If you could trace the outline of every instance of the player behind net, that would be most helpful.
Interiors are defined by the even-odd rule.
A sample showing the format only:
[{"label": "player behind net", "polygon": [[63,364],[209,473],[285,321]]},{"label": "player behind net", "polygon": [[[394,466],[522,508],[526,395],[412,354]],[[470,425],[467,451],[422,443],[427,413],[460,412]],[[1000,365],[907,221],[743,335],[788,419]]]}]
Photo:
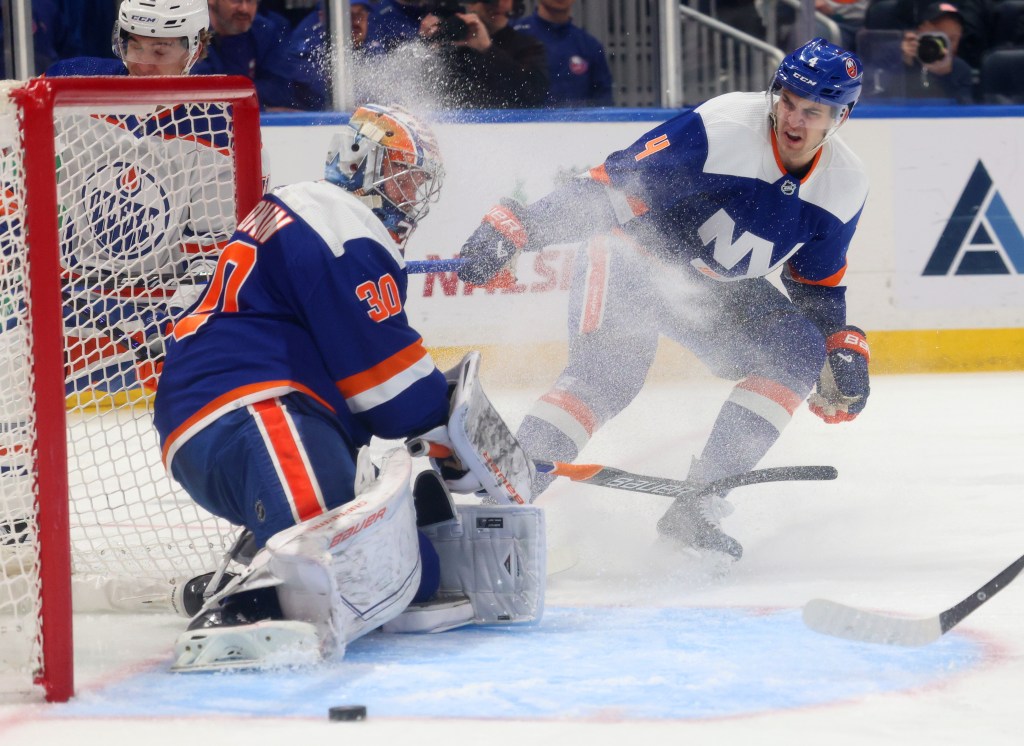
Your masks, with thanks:
[{"label": "player behind net", "polygon": [[[571,291],[569,363],[551,389],[537,401],[516,434],[531,457],[572,462],[597,430],[627,406],[641,390],[661,334],[691,349],[717,376],[738,381],[718,415],[700,457],[693,460],[687,478],[699,484],[748,471],[764,457],[813,387],[810,409],[828,423],[852,420],[863,410],[868,396],[868,346],[863,331],[847,323],[844,278],[849,247],[869,189],[862,164],[835,133],[847,120],[861,93],[862,65],[855,55],[817,38],[784,58],[765,93],[730,93],[715,98],[654,128],[629,146],[608,156],[604,163],[528,207],[508,200],[493,208],[462,248],[462,280],[481,285],[512,263],[519,251],[593,239],[576,257]],[[721,530],[721,518],[733,510],[722,494],[698,500],[679,498],[657,524],[660,535],[681,546],[737,560],[743,553],[739,542]],[[781,268],[785,295],[765,278]],[[552,477],[540,475],[533,493],[540,494]]]},{"label": "player behind net", "polygon": [[[234,202],[231,190],[230,135],[223,117],[205,107],[180,105],[168,110],[104,118],[73,113],[55,121],[62,263],[64,268],[63,307],[67,392],[119,392],[155,383],[154,371],[162,354],[162,335],[174,313],[188,306],[216,260],[211,253],[234,228]],[[186,75],[203,54],[209,20],[206,0],[123,0],[112,34],[116,59],[79,57],[57,62],[45,72],[50,77],[85,75]],[[23,451],[5,445],[0,448],[0,479],[26,479],[30,463]],[[0,542],[25,542],[29,521],[17,518],[0,522]],[[14,313],[6,314],[0,343],[13,349],[23,345]],[[4,210],[1,231],[5,237],[21,236],[22,226]],[[25,426],[21,419],[0,423],[4,439],[16,438]],[[20,277],[4,244],[5,281]]]},{"label": "player behind net", "polygon": [[[206,292],[173,329],[155,403],[155,421],[168,471],[202,507],[252,532],[258,552],[241,575],[234,578],[197,613],[176,647],[178,670],[287,663],[343,651],[346,643],[389,621],[395,629],[442,629],[461,624],[534,620],[541,612],[544,579],[542,513],[532,506],[454,507],[444,483],[429,470],[417,478],[414,502],[411,459],[404,448],[389,451],[376,477],[365,448],[373,435],[392,440],[419,436],[452,446],[457,455],[446,473],[462,492],[488,485],[473,477],[490,473],[479,452],[516,451],[513,438],[480,392],[475,353],[448,376],[438,370],[406,315],[405,241],[439,194],[444,170],[431,129],[403,109],[368,105],[359,108],[330,145],[325,180],[288,185],[269,194],[241,224],[224,250]],[[213,579],[208,574],[187,585],[183,605],[195,604]],[[530,470],[505,476],[529,494]],[[491,488],[492,497],[509,502],[509,493]],[[507,464],[527,464],[521,452]],[[479,432],[490,440],[471,446]]]},{"label": "player behind net", "polygon": [[[215,264],[217,252],[235,228],[231,155],[232,135],[222,110],[216,105],[180,104],[169,107],[138,108],[136,112],[102,117],[62,117],[57,122],[58,176],[63,261],[66,271],[65,306],[68,392],[97,390],[110,393],[155,384],[155,369],[162,355],[162,337],[173,315],[191,304]],[[113,33],[114,59],[80,57],[57,62],[47,70],[46,76],[111,75],[139,77],[188,75],[193,65],[204,56],[208,38],[209,14],[206,0],[126,0],[121,3]]]}]

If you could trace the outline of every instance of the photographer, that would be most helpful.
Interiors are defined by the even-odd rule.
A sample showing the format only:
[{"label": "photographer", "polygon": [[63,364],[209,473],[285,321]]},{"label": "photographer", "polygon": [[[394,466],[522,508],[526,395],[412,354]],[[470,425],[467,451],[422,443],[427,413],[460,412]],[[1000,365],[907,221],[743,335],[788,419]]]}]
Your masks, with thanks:
[{"label": "photographer", "polygon": [[434,76],[441,105],[457,108],[524,108],[541,106],[545,102],[549,85],[545,50],[542,44],[531,36],[515,31],[508,22],[514,0],[485,0],[465,3],[465,9],[452,2],[436,2],[434,11],[422,19],[419,35],[433,51],[433,60],[439,68]]},{"label": "photographer", "polygon": [[931,3],[921,11],[921,21],[917,28],[905,32],[899,48],[899,57],[882,69],[882,90],[876,94],[886,98],[943,99],[963,103],[972,103],[972,72],[970,66],[956,55],[963,32],[963,18],[957,6],[948,2]]}]

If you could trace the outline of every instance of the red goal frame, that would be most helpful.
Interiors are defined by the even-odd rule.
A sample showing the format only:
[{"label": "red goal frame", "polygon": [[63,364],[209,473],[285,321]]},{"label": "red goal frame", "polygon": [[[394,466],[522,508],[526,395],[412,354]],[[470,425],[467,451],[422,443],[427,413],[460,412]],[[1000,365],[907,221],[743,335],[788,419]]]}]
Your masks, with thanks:
[{"label": "red goal frame", "polygon": [[111,77],[37,78],[12,91],[12,98],[20,109],[25,191],[31,198],[24,206],[29,262],[28,314],[33,338],[33,384],[37,430],[33,448],[37,478],[35,491],[38,510],[42,668],[36,673],[34,683],[43,688],[47,701],[66,701],[74,694],[68,464],[67,460],[60,252],[58,222],[54,109],[61,106],[123,106],[126,102],[143,104],[230,103],[235,146],[232,156],[235,170],[236,217],[239,222],[262,198],[262,166],[259,158],[246,157],[252,148],[239,147],[239,142],[260,143],[260,112],[255,90],[247,78],[235,76],[200,76],[145,78]]}]

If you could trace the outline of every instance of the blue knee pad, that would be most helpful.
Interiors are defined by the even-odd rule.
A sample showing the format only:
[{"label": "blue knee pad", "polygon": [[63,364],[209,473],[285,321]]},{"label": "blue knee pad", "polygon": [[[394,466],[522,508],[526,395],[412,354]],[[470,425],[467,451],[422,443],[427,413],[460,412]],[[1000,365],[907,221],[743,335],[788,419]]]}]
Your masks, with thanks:
[{"label": "blue knee pad", "polygon": [[411,603],[422,603],[431,598],[438,590],[440,586],[440,562],[437,552],[427,537],[422,532],[417,531],[421,561],[421,577],[419,587]]}]

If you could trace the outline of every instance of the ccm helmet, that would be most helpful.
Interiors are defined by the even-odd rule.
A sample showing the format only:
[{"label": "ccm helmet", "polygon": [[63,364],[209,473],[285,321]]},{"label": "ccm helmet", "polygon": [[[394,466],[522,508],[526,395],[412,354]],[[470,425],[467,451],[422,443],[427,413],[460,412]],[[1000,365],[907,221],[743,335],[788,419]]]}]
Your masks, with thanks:
[{"label": "ccm helmet", "polygon": [[404,244],[419,221],[428,213],[429,205],[438,199],[444,175],[443,164],[435,137],[430,127],[402,107],[367,104],[358,108],[342,131],[333,137],[326,157],[325,179],[353,193],[371,208],[400,244]]},{"label": "ccm helmet", "polygon": [[816,38],[785,57],[777,70],[770,88],[773,93],[784,87],[803,98],[835,107],[843,114],[853,108],[861,93],[863,73],[863,66],[857,56],[820,38]]},{"label": "ccm helmet", "polygon": [[154,38],[184,38],[187,52],[187,61],[182,74],[187,74],[201,54],[203,33],[208,29],[210,22],[207,0],[123,0],[120,5],[113,35],[113,48],[116,55],[124,61],[124,42],[129,34]]}]

